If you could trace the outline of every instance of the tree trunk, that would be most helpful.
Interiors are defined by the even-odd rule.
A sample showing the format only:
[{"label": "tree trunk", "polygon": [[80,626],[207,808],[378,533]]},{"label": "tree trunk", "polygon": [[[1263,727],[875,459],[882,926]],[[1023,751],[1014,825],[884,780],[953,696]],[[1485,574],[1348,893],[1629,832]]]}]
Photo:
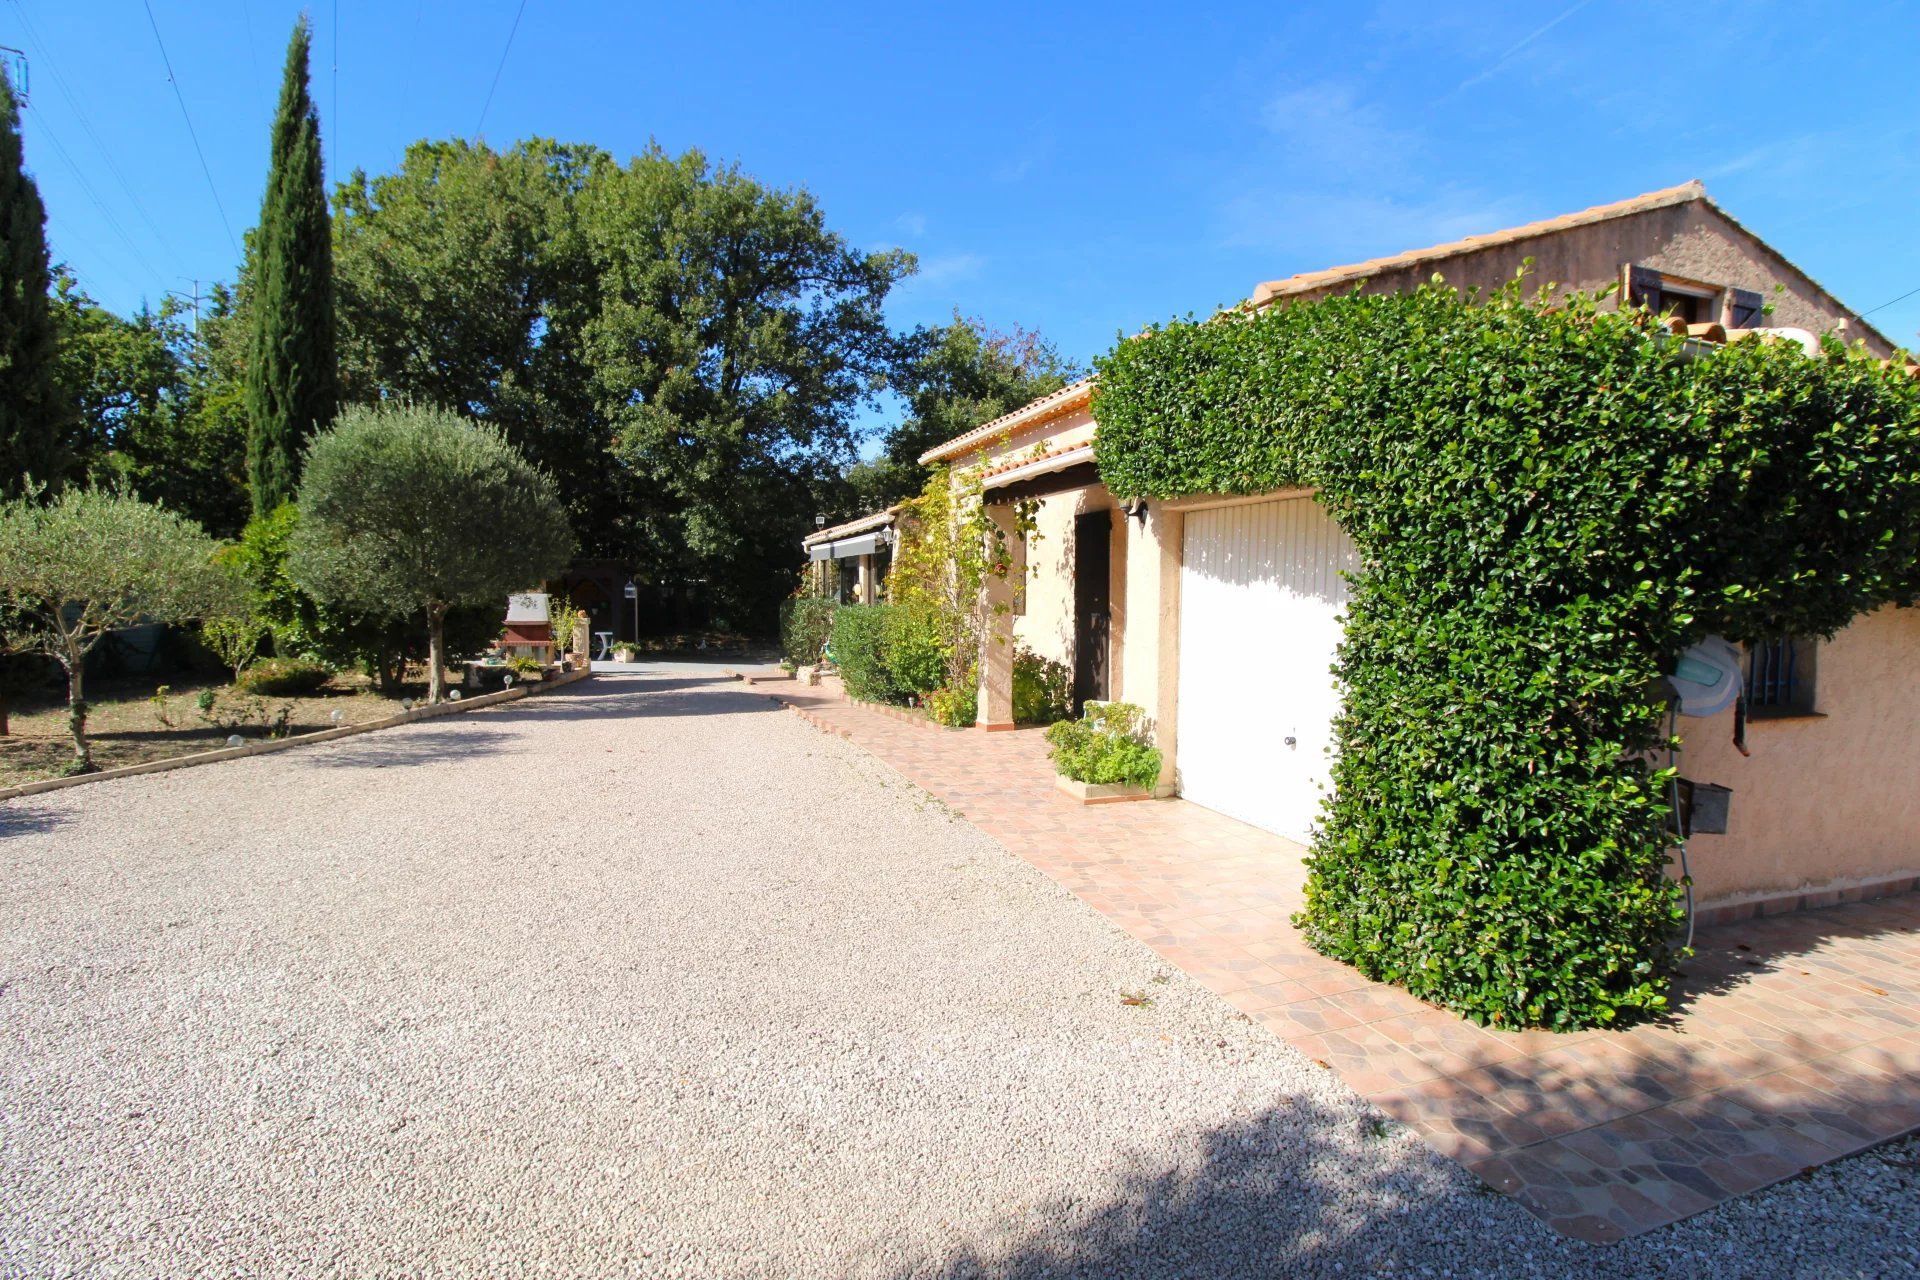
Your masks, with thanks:
[{"label": "tree trunk", "polygon": [[0,692],[0,737],[8,736],[10,732],[8,699],[4,692]]},{"label": "tree trunk", "polygon": [[75,750],[75,759],[67,772],[74,774],[93,772],[94,768],[85,734],[87,707],[84,697],[84,659],[64,664],[68,673],[69,711],[68,723]]},{"label": "tree trunk", "polygon": [[439,704],[443,697],[444,671],[444,619],[447,605],[436,602],[428,606],[427,613],[430,632],[429,663],[429,703]]}]

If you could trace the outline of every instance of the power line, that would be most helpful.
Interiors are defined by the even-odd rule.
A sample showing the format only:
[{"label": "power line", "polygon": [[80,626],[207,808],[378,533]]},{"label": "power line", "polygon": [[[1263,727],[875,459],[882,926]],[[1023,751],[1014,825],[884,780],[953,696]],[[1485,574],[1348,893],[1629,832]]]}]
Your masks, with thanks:
[{"label": "power line", "polygon": [[242,255],[221,201],[202,147],[194,127],[177,78],[173,70],[151,6],[151,0],[142,0],[171,85],[176,97],[210,192],[236,259]]},{"label": "power line", "polygon": [[[57,63],[52,60],[50,47],[29,16],[22,0],[15,0],[15,10],[40,53],[41,59],[52,73],[56,86],[84,131],[100,153],[111,173],[165,255],[171,258],[178,257],[168,240],[148,211],[145,204],[118,164],[111,149],[96,130],[77,96],[72,91]],[[44,125],[45,115],[35,112]]]},{"label": "power line", "polygon": [[485,119],[498,86],[519,25],[528,0],[521,0],[485,101],[476,126],[475,134],[478,138],[482,133]]},{"label": "power line", "polygon": [[340,125],[339,102],[339,0],[333,0],[332,11],[332,118],[329,133],[332,143],[329,152],[331,167],[337,170],[338,136]]},{"label": "power line", "polygon": [[47,124],[43,113],[35,109],[34,114],[40,126],[40,132],[52,146],[77,181],[83,193],[100,214],[108,227],[128,250],[139,269],[156,281],[163,283],[164,279],[130,238],[124,227],[98,194],[66,148]]},{"label": "power line", "polygon": [[1863,319],[1868,316],[1892,306],[1908,298],[1920,293],[1920,285],[1891,300],[1860,314]]}]

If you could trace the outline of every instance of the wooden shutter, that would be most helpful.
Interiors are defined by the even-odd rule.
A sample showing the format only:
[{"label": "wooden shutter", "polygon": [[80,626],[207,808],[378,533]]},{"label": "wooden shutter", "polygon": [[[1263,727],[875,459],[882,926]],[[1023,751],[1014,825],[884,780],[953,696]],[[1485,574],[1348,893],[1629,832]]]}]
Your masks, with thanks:
[{"label": "wooden shutter", "polygon": [[1763,307],[1763,297],[1759,292],[1734,288],[1729,290],[1730,328],[1752,328],[1762,326],[1764,322]]},{"label": "wooden shutter", "polygon": [[1634,264],[1628,271],[1628,302],[1635,305],[1645,305],[1657,314],[1661,307],[1661,274],[1656,270]]}]

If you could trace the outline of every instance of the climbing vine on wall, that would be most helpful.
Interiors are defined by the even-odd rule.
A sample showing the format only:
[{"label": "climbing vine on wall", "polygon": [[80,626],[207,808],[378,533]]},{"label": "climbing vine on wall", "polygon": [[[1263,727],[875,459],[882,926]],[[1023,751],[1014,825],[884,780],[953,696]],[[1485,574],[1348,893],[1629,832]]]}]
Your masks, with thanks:
[{"label": "climbing vine on wall", "polygon": [[1317,949],[1475,1019],[1502,1025],[1586,1026],[1663,1008],[1676,961],[1677,886],[1666,875],[1664,776],[1653,763],[1665,729],[1654,681],[1685,646],[1712,632],[1743,640],[1783,634],[1830,634],[1872,607],[1912,601],[1920,576],[1920,390],[1905,372],[1830,343],[1819,360],[1787,342],[1748,341],[1713,350],[1668,336],[1641,313],[1604,311],[1596,298],[1526,295],[1518,280],[1488,299],[1468,300],[1438,283],[1395,296],[1347,296],[1154,328],[1099,361],[1097,464],[1116,495],[1158,498],[1312,485],[1361,550],[1336,671],[1345,688],[1331,788],[1314,839],[1303,928]]},{"label": "climbing vine on wall", "polygon": [[[921,495],[903,504],[900,533],[888,579],[889,595],[894,604],[926,620],[937,636],[946,670],[943,697],[934,705],[943,723],[972,723],[982,639],[992,633],[986,615],[991,607],[1004,611],[1005,605],[987,606],[983,589],[990,578],[1007,579],[1015,570],[1008,532],[989,518],[977,468],[933,468]],[[1015,537],[1028,537],[1034,528],[1034,502],[1015,503],[1011,531]]]}]

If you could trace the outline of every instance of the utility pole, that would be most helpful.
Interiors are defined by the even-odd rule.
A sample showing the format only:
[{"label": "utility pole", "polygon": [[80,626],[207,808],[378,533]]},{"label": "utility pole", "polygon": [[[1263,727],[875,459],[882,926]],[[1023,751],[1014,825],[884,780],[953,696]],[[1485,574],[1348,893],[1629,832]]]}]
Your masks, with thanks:
[{"label": "utility pole", "polygon": [[24,51],[8,46],[0,46],[0,54],[7,55],[7,60],[11,65],[10,69],[14,95],[23,108],[29,104],[30,94],[29,66],[27,56]]},{"label": "utility pole", "polygon": [[176,290],[167,290],[168,295],[189,301],[193,307],[194,325],[193,331],[195,339],[199,338],[200,308],[204,296],[200,290],[200,279],[182,277],[179,279],[190,280],[193,286],[192,294]]}]

